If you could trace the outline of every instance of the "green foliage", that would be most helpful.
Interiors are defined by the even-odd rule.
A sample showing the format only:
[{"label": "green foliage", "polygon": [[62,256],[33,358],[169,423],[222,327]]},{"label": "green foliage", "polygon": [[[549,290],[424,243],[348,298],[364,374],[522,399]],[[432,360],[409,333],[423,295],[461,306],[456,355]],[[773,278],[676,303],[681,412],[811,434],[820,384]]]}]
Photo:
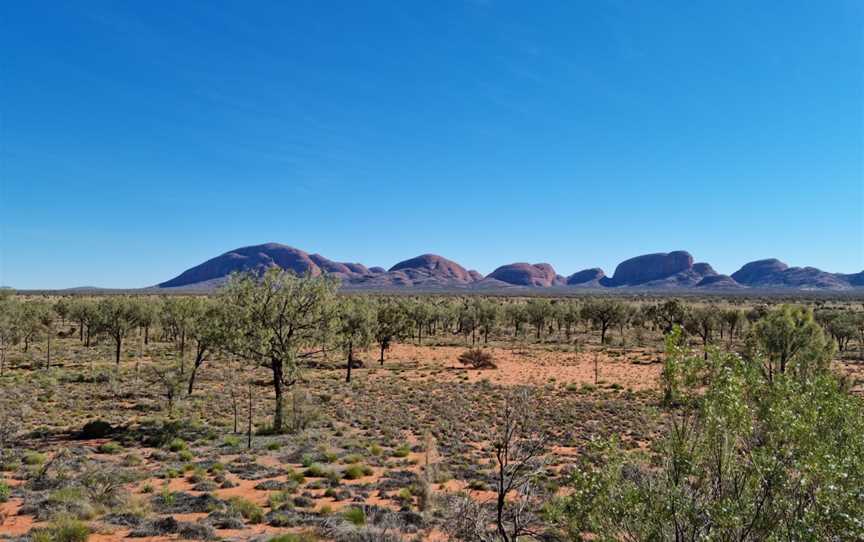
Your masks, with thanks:
[{"label": "green foliage", "polygon": [[116,454],[122,452],[123,448],[118,444],[110,441],[100,444],[97,449],[98,453],[111,454]]},{"label": "green foliage", "polygon": [[249,524],[257,524],[262,522],[264,518],[264,514],[263,510],[260,506],[249,500],[238,496],[233,496],[228,501],[230,508],[240,514]]},{"label": "green foliage", "polygon": [[321,345],[321,330],[327,327],[332,316],[331,306],[338,282],[328,277],[299,277],[274,266],[261,277],[251,274],[233,274],[219,295],[220,312],[223,316],[224,344],[227,350],[253,363],[262,365],[271,370],[274,389],[276,396],[273,425],[273,430],[278,433],[284,431],[284,384],[297,381],[299,369],[299,359],[310,354],[310,349]]},{"label": "green foliage", "polygon": [[35,451],[26,451],[22,456],[22,461],[25,465],[36,466],[42,465],[46,460],[46,455]]},{"label": "green foliage", "polygon": [[30,538],[33,542],[86,542],[90,534],[90,529],[86,524],[76,519],[63,516],[53,520],[47,527],[36,529],[31,533]]},{"label": "green foliage", "polygon": [[778,374],[784,374],[788,371],[793,373],[799,378],[807,378],[824,370],[830,362],[833,352],[832,345],[827,341],[821,328],[814,319],[812,311],[801,306],[783,305],[770,311],[753,326],[750,341],[751,357],[761,359],[763,373],[770,382]]},{"label": "green foliage", "polygon": [[410,447],[407,445],[401,445],[395,449],[392,453],[392,457],[402,458],[407,457],[410,453]]},{"label": "green foliage", "polygon": [[[864,487],[864,407],[860,398],[848,394],[838,378],[826,370],[812,371],[805,380],[794,374],[776,373],[770,378],[736,355],[711,352],[704,372],[709,380],[701,393],[692,393],[686,406],[669,417],[670,429],[661,442],[659,462],[650,466],[622,452],[614,443],[602,442],[581,456],[570,481],[570,494],[549,506],[549,516],[571,540],[581,540],[587,535],[596,540],[855,540],[864,538],[864,499],[860,488]],[[674,353],[680,338],[675,330],[669,344]]]},{"label": "green foliage", "polygon": [[0,504],[8,501],[10,497],[11,493],[11,489],[9,485],[4,481],[0,480]]},{"label": "green foliage", "polygon": [[175,452],[179,452],[188,449],[188,444],[183,440],[179,438],[174,438],[168,443],[167,447],[170,451]]},{"label": "green foliage", "polygon": [[672,406],[689,399],[695,394],[695,388],[705,376],[706,363],[697,356],[693,355],[687,347],[682,328],[676,323],[665,338],[666,353],[660,379],[663,395],[663,403],[668,406]]},{"label": "green foliage", "polygon": [[361,478],[365,476],[369,476],[373,474],[372,468],[368,466],[359,464],[352,464],[346,468],[343,472],[343,478],[349,480],[355,480]]},{"label": "green foliage", "polygon": [[360,527],[366,525],[366,515],[363,509],[358,507],[349,507],[344,510],[342,514],[345,520],[351,523],[356,526]]}]

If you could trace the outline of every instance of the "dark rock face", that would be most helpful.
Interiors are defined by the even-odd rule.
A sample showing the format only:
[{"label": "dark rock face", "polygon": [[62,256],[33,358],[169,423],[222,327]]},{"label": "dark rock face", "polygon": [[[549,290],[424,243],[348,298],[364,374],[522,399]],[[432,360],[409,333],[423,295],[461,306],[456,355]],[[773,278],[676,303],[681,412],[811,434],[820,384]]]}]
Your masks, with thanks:
[{"label": "dark rock face", "polygon": [[686,251],[675,251],[668,253],[658,253],[639,256],[626,260],[618,265],[611,279],[607,278],[603,283],[607,286],[630,286],[639,285],[667,278],[682,272],[692,270],[693,264],[693,257]]},{"label": "dark rock face", "polygon": [[378,266],[375,266],[368,269],[371,274],[381,274],[386,272],[387,271],[383,268]]},{"label": "dark rock face", "polygon": [[499,267],[489,274],[488,278],[496,279],[509,284],[522,286],[541,287],[548,287],[559,283],[557,274],[552,266],[546,263],[534,264],[522,263],[520,262],[506,265]]},{"label": "dark rock face", "polygon": [[601,279],[605,278],[605,274],[603,270],[599,268],[591,268],[593,269],[588,269],[577,272],[567,277],[566,284],[571,285],[583,285],[587,283],[597,283],[598,285]]}]

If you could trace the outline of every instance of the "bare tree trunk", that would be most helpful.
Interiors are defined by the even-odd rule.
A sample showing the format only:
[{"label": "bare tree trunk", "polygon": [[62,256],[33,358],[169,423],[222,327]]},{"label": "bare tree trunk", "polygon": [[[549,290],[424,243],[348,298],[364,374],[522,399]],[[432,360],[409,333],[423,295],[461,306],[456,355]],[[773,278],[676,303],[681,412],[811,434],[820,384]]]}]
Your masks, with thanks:
[{"label": "bare tree trunk", "polygon": [[351,379],[351,374],[353,362],[353,346],[351,342],[349,342],[349,345],[347,359],[347,364],[346,383],[350,383]]},{"label": "bare tree trunk", "polygon": [[272,359],[271,362],[271,367],[273,375],[273,380],[275,395],[275,407],[273,429],[275,433],[283,433],[284,405],[283,366],[281,360]]},{"label": "bare tree trunk", "polygon": [[248,412],[247,435],[247,448],[251,450],[252,444],[252,422],[253,416],[252,403],[253,405],[252,398],[253,397],[252,390],[252,386],[251,381],[248,385]]}]

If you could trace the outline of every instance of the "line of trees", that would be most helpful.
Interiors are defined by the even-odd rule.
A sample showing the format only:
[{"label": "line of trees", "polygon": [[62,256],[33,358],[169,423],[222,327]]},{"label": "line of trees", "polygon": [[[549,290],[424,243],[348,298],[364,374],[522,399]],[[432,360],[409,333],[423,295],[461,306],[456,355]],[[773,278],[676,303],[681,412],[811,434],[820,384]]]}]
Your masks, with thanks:
[{"label": "line of trees", "polygon": [[[358,353],[375,345],[381,365],[391,344],[412,339],[421,345],[431,337],[460,337],[472,346],[492,340],[570,342],[577,331],[595,333],[600,345],[608,344],[614,331],[623,342],[628,330],[639,336],[644,332],[667,335],[675,328],[701,343],[703,358],[707,360],[710,348],[722,342],[740,340],[756,331],[777,328],[769,318],[785,321],[803,318],[796,313],[775,313],[762,306],[747,310],[733,306],[686,304],[676,298],[654,303],[636,303],[614,298],[556,299],[531,298],[338,296],[336,281],[327,277],[299,277],[275,268],[261,276],[236,274],[214,296],[108,296],[100,298],[65,297],[53,302],[39,298],[21,300],[8,291],[0,292],[0,375],[4,369],[8,347],[19,344],[25,353],[33,342],[45,340],[45,367],[51,367],[51,340],[58,321],[61,326],[72,325],[80,341],[88,346],[103,338],[111,342],[114,363],[119,366],[125,345],[133,334],[147,344],[154,339],[174,343],[180,359],[177,374],[184,379],[187,393],[192,395],[200,368],[213,359],[226,354],[270,370],[276,402],[272,427],[279,432],[284,426],[284,395],[293,386],[306,359],[339,351],[343,357],[346,381],[350,381]],[[864,352],[864,311],[827,309],[817,311],[806,326],[794,327],[796,336],[824,330],[842,353],[856,339]],[[782,355],[768,373],[782,372],[787,360]],[[787,328],[772,340],[780,341],[791,333]]]}]

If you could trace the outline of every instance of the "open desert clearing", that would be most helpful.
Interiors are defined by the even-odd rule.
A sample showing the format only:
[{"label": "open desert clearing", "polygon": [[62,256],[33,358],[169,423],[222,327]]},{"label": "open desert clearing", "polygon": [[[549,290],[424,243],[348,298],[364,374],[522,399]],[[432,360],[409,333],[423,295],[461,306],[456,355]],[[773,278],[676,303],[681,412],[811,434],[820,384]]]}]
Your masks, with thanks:
[{"label": "open desert clearing", "polygon": [[[173,422],[158,415],[165,408],[158,388],[144,377],[151,356],[124,362],[116,375],[111,364],[68,361],[47,373],[12,370],[20,393],[31,393],[26,418],[35,430],[20,446],[28,450],[17,467],[4,469],[3,477],[12,489],[12,498],[2,506],[2,534],[9,538],[26,535],[63,509],[93,522],[91,540],[117,540],[132,536],[148,540],[207,537],[243,540],[287,533],[320,532],[322,523],[337,524],[353,514],[365,516],[365,521],[393,522],[405,536],[426,539],[444,536],[433,504],[465,491],[479,501],[494,500],[488,433],[508,389],[528,386],[537,397],[537,422],[551,431],[555,461],[549,462],[547,483],[553,492],[566,474],[566,460],[592,437],[618,435],[627,447],[647,449],[656,421],[652,405],[660,371],[656,352],[604,353],[541,345],[491,347],[498,369],[468,370],[456,361],[465,346],[424,346],[393,344],[381,366],[374,351],[361,354],[365,367],[354,369],[352,383],[344,383],[345,370],[336,359],[332,368],[306,369],[297,391],[297,421],[289,411],[290,422],[306,427],[284,436],[253,436],[251,449],[247,449],[248,387],[238,386],[238,432],[234,434],[231,392],[225,389],[224,371],[216,364],[202,366],[195,395],[176,404]],[[272,393],[264,371],[253,385],[253,421],[257,428],[268,421]],[[102,495],[85,495],[81,489],[62,489],[65,480],[103,476]],[[86,423],[95,419],[107,421],[112,429],[97,439],[80,433]],[[96,352],[67,344],[72,357]]]}]

